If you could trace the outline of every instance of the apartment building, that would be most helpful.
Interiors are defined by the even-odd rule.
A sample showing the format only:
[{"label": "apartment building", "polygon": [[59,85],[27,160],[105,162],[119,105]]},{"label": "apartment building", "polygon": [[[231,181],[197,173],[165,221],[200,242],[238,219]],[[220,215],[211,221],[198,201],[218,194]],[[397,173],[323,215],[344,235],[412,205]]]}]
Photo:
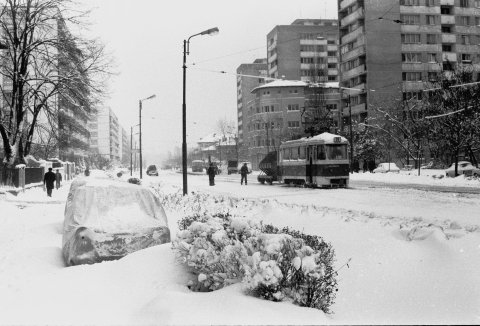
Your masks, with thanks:
[{"label": "apartment building", "polygon": [[90,132],[90,147],[92,154],[96,154],[113,161],[119,162],[121,158],[120,145],[120,134],[121,132],[118,120],[112,109],[108,107],[100,107],[97,112],[96,118],[92,119],[88,124],[88,128]]},{"label": "apartment building", "polygon": [[236,70],[237,74],[237,115],[238,137],[239,146],[244,145],[244,126],[246,122],[245,120],[244,109],[253,98],[251,91],[256,87],[264,83],[267,76],[267,58],[257,59],[252,63],[241,64]]},{"label": "apartment building", "polygon": [[333,82],[338,81],[338,21],[330,19],[297,19],[290,25],[279,25],[272,29],[267,35],[267,51],[268,77],[290,80],[299,80],[307,82]]},{"label": "apartment building", "polygon": [[[480,0],[338,0],[340,39],[341,86],[359,90],[344,89],[344,93],[349,95],[353,119],[360,121],[365,119],[372,112],[372,108],[395,100],[421,98],[427,81],[434,78],[441,71],[454,69],[459,65],[468,65],[474,69],[474,80],[479,80],[480,56]],[[347,101],[345,96],[341,107],[346,111]]]},{"label": "apartment building", "polygon": [[258,168],[259,163],[267,153],[278,149],[282,141],[290,140],[306,135],[305,130],[320,123],[317,118],[321,119],[326,118],[316,114],[321,110],[331,113],[330,119],[335,119],[334,115],[338,110],[340,103],[338,87],[338,82],[319,84],[314,84],[301,81],[278,80],[259,86],[252,90],[254,97],[247,105],[245,112],[245,119],[246,123],[244,137],[245,144],[248,148],[248,156],[254,169]]}]

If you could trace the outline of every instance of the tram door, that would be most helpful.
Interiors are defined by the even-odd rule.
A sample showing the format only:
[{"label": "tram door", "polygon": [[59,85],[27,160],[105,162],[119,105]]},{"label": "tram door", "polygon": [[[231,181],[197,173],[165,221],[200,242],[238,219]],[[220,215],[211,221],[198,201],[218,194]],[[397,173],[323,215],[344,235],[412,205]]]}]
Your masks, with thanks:
[{"label": "tram door", "polygon": [[306,151],[307,149],[306,156],[307,160],[306,165],[306,177],[309,183],[312,184],[313,182],[313,177],[315,172],[314,169],[313,160],[314,162],[314,154],[315,156],[314,149],[316,147],[312,146],[307,146]]}]

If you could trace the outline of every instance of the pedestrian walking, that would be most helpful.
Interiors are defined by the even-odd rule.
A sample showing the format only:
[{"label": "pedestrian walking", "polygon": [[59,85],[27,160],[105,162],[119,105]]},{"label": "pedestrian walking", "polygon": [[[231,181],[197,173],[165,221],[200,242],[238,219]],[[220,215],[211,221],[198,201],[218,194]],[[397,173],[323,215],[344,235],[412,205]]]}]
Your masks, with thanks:
[{"label": "pedestrian walking", "polygon": [[85,176],[89,176],[90,174],[90,172],[88,168],[84,171]]},{"label": "pedestrian walking", "polygon": [[247,174],[249,173],[247,164],[245,163],[244,163],[240,170],[241,178],[241,185],[243,185],[243,181],[245,181],[245,185],[247,185]]},{"label": "pedestrian walking", "polygon": [[363,171],[365,174],[368,170],[368,164],[367,159],[364,159],[363,162]]},{"label": "pedestrian walking", "polygon": [[54,188],[54,184],[56,179],[55,173],[52,172],[52,168],[49,168],[47,173],[45,173],[43,183],[44,183],[44,187],[46,187],[48,197],[51,197],[53,188]]},{"label": "pedestrian walking", "polygon": [[57,169],[55,174],[56,180],[55,178],[56,189],[58,190],[60,188],[62,179],[62,175],[59,171],[59,169]]},{"label": "pedestrian walking", "polygon": [[209,177],[209,184],[210,186],[214,186],[215,184],[214,179],[216,174],[216,170],[213,164],[214,163],[210,163],[210,164],[207,170],[207,173]]},{"label": "pedestrian walking", "polygon": [[373,170],[374,170],[376,166],[375,165],[375,161],[376,160],[372,159],[368,162],[368,168],[371,174],[372,172],[373,174]]},{"label": "pedestrian walking", "polygon": [[353,172],[358,173],[360,168],[360,165],[358,160],[356,158],[353,162]]}]

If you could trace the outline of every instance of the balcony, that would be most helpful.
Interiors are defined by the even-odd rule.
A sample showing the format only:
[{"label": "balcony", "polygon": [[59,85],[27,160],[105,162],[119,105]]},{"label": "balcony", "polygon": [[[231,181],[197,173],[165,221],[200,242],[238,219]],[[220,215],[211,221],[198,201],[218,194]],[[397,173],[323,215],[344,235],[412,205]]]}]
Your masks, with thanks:
[{"label": "balcony", "polygon": [[442,60],[445,61],[453,62],[457,62],[457,54],[453,52],[443,52],[442,55]]},{"label": "balcony", "polygon": [[441,43],[451,44],[455,44],[456,42],[456,35],[454,34],[450,34],[442,33],[441,36]]},{"label": "balcony", "polygon": [[441,15],[441,24],[444,25],[454,25],[456,24],[455,20],[455,16],[451,15]]},{"label": "balcony", "polygon": [[344,0],[340,2],[340,11],[345,9],[346,8],[350,6],[357,1],[355,0]]},{"label": "balcony", "polygon": [[364,18],[364,12],[363,8],[360,7],[349,15],[343,18],[340,23],[340,26],[345,26],[349,25],[354,22],[361,18]]},{"label": "balcony", "polygon": [[341,40],[341,44],[346,44],[353,41],[357,39],[363,34],[364,34],[364,28],[362,27],[360,27],[342,37]]},{"label": "balcony", "polygon": [[342,62],[345,62],[360,56],[365,54],[366,53],[365,46],[360,46],[342,55]]},{"label": "balcony", "polygon": [[342,76],[342,80],[347,80],[359,75],[364,74],[366,71],[365,65],[361,65],[357,67],[345,72],[343,72]]}]

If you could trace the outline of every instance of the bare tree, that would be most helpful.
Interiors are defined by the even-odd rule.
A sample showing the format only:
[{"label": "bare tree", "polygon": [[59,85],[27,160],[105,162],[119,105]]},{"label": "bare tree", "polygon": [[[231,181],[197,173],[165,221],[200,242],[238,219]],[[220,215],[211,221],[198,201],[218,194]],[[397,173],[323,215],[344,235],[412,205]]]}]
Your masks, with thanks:
[{"label": "bare tree", "polygon": [[3,83],[0,87],[3,101],[0,113],[0,132],[2,139],[4,159],[4,166],[10,168],[20,163],[24,163],[24,156],[30,153],[40,121],[49,121],[54,131],[58,133],[58,102],[62,100],[84,107],[91,107],[103,90],[102,86],[110,66],[110,62],[103,46],[96,41],[72,35],[68,31],[69,24],[77,30],[82,27],[82,19],[86,13],[76,9],[71,1],[65,0],[5,0],[0,12],[0,25],[1,43],[5,49],[0,51],[2,66],[0,73],[3,78]]},{"label": "bare tree", "polygon": [[427,95],[425,102],[426,118],[428,122],[428,137],[438,146],[440,146],[452,154],[455,165],[455,175],[458,175],[458,162],[461,151],[467,152],[478,145],[480,137],[480,82],[473,82],[473,76],[475,71],[470,66],[459,66],[455,70],[445,71],[429,84]]}]

